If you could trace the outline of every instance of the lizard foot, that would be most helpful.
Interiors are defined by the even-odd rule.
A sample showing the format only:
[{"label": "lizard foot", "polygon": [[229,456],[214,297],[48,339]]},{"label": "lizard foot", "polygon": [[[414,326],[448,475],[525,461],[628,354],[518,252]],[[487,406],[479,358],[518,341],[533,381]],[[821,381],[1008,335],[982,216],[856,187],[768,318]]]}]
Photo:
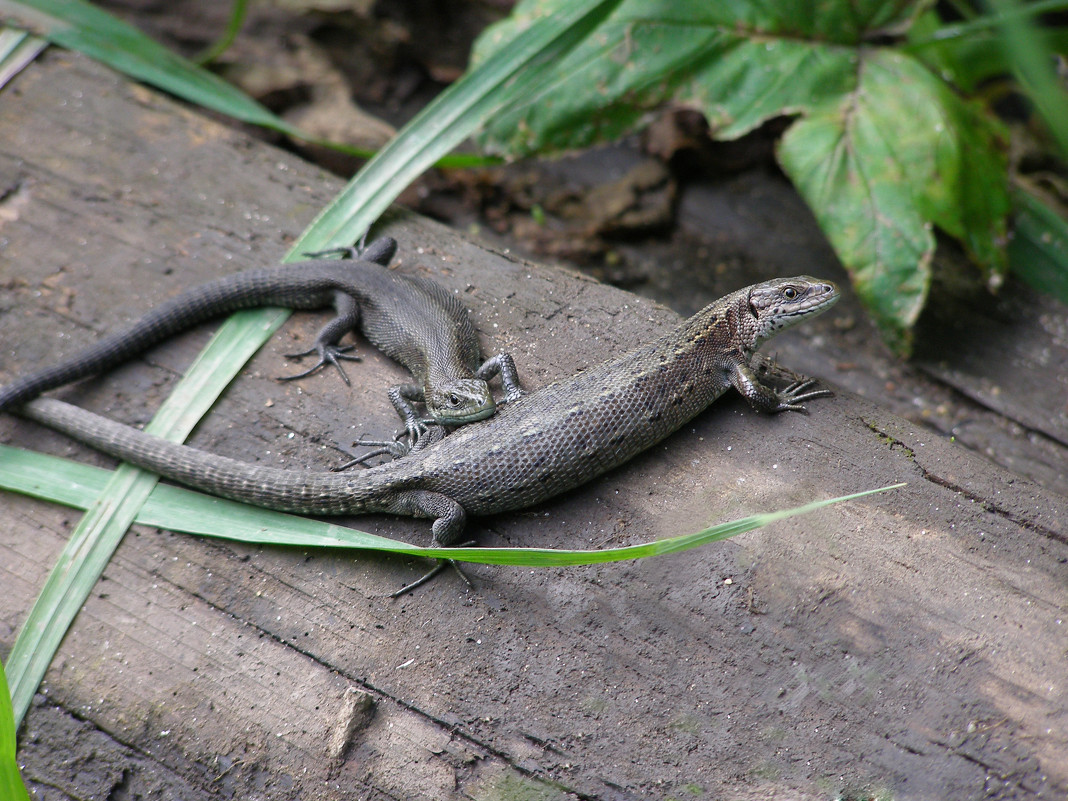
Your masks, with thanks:
[{"label": "lizard foot", "polygon": [[[390,594],[390,598],[397,598],[425,584],[446,569],[447,567],[452,566],[469,588],[473,588],[473,584],[454,559],[439,559],[437,565],[421,577],[398,590]],[[455,547],[469,547],[476,544],[473,540],[456,545]]]},{"label": "lizard foot", "polygon": [[336,473],[358,465],[369,467],[366,462],[375,457],[388,455],[394,459],[399,459],[434,444],[446,436],[446,428],[429,421],[419,421],[422,433],[415,434],[414,440],[411,432],[407,430],[395,433],[393,440],[388,441],[366,440],[361,439],[353,443],[353,446],[374,447],[374,450],[331,469]]},{"label": "lizard foot", "polygon": [[803,406],[802,402],[818,398],[833,396],[833,392],[827,389],[812,389],[817,383],[809,378],[793,382],[778,393],[778,398],[780,402],[779,411],[796,411],[807,414],[807,409]]},{"label": "lizard foot", "polygon": [[342,346],[324,345],[317,345],[301,353],[286,354],[286,358],[300,358],[314,354],[319,355],[319,361],[308,369],[297,374],[286,376],[281,376],[276,380],[285,381],[295,380],[306,377],[329,365],[334,366],[338,371],[342,379],[346,385],[352,385],[340,363],[342,360],[351,361],[361,361],[361,357],[347,354],[355,347],[351,345]]},{"label": "lizard foot", "polygon": [[376,449],[336,467],[330,468],[334,472],[340,472],[358,465],[369,467],[366,462],[378,456],[388,455],[395,459],[402,458],[412,451],[413,447],[410,443],[404,439],[407,435],[406,430],[397,433],[392,441],[359,440],[353,443],[354,446],[371,447],[376,447]]}]

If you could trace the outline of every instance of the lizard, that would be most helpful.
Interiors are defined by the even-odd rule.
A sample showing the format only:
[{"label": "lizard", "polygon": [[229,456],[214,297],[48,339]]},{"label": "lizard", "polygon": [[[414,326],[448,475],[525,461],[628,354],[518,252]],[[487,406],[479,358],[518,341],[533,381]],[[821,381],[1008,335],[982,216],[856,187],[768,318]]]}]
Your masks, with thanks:
[{"label": "lizard", "polygon": [[385,268],[398,248],[395,240],[384,236],[362,250],[348,248],[307,255],[316,257],[335,252],[357,256],[352,260],[316,259],[272,269],[252,269],[226,276],[190,289],[148,311],[127,329],[108,335],[71,358],[22,377],[0,389],[0,410],[16,407],[48,390],[106,371],[171,336],[203,321],[244,308],[273,305],[306,310],[333,304],[337,315],[320,330],[311,349],[292,357],[318,353],[319,361],[311,368],[282,380],[304,377],[330,364],[337,368],[346,385],[349,381],[338,360],[355,358],[346,354],[352,347],[337,345],[345,333],[359,325],[366,338],[384,353],[408,368],[417,382],[389,387],[388,394],[409,435],[408,447],[416,447],[427,426],[417,415],[413,403],[424,402],[432,422],[453,427],[492,416],[497,407],[487,381],[499,373],[508,401],[522,394],[513,358],[503,352],[481,363],[479,342],[465,307],[445,288],[430,279],[402,274]]},{"label": "lizard", "polygon": [[[400,459],[352,474],[261,467],[163,440],[56,399],[37,399],[14,411],[25,417],[53,428],[110,455],[210,494],[280,511],[321,515],[342,515],[378,512],[432,519],[432,541],[440,547],[457,543],[470,515],[486,515],[521,509],[548,499],[602,475],[675,432],[733,386],[755,410],[763,413],[806,412],[803,402],[832,394],[801,379],[779,391],[762,383],[752,365],[758,347],[778,332],[818,315],[838,301],[840,291],[833,282],[802,276],[768,281],[728,294],[656,339],[580,373],[556,381],[508,403],[489,419],[464,428]],[[435,570],[395,594],[414,588],[434,574]]]}]

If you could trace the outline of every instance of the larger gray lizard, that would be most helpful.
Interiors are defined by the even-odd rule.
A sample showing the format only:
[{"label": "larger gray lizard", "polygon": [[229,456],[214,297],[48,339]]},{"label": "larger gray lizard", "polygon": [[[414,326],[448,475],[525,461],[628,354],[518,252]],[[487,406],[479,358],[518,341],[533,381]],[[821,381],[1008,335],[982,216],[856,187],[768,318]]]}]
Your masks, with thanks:
[{"label": "larger gray lizard", "polygon": [[486,380],[499,373],[509,400],[521,395],[513,359],[502,353],[482,363],[478,339],[464,306],[439,283],[385,269],[396,250],[396,241],[382,237],[351,260],[314,260],[271,269],[247,270],[194,287],[150,310],[127,329],[107,336],[71,358],[18,379],[0,390],[0,410],[14,408],[48,390],[106,371],[170,337],[203,321],[244,308],[273,305],[302,310],[334,305],[338,315],[320,330],[312,349],[298,356],[318,352],[319,363],[292,378],[303,377],[329,363],[336,366],[347,384],[348,380],[338,361],[348,348],[337,345],[340,339],[357,325],[372,344],[410,370],[417,383],[393,386],[388,393],[414,442],[423,429],[412,402],[424,402],[433,422],[454,426],[490,417],[497,408]]},{"label": "larger gray lizard", "polygon": [[776,333],[823,312],[840,297],[835,284],[806,276],[760,283],[725,296],[654,341],[569,378],[561,379],[504,406],[496,415],[399,460],[350,475],[260,467],[162,440],[60,401],[42,399],[26,404],[19,413],[123,460],[195,488],[227,498],[282,511],[325,515],[382,512],[433,519],[433,541],[441,546],[455,543],[464,529],[467,515],[485,515],[518,509],[543,501],[603,474],[674,432],[733,386],[760,412],[804,411],[801,402],[830,394],[805,381],[777,391],[761,383],[750,364],[757,347]]}]

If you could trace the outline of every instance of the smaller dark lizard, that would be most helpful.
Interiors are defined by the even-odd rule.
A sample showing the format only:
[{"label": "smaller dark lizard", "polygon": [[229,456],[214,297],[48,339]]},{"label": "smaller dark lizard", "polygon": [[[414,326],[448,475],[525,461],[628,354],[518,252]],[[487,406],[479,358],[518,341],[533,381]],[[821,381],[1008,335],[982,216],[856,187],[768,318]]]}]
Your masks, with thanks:
[{"label": "smaller dark lizard", "polygon": [[168,338],[206,320],[244,308],[275,305],[294,309],[310,309],[333,305],[338,315],[321,329],[312,348],[294,357],[317,353],[320,360],[312,368],[289,378],[301,378],[331,363],[349,383],[339,363],[351,348],[337,344],[356,325],[374,346],[409,369],[417,382],[390,387],[389,398],[403,420],[412,444],[426,428],[412,404],[424,402],[432,422],[453,427],[491,416],[497,409],[487,381],[499,373],[509,401],[521,395],[513,359],[504,352],[482,363],[478,339],[464,305],[437,282],[385,269],[398,247],[394,239],[380,238],[350,260],[320,259],[275,268],[247,270],[194,287],[150,310],[127,329],[105,337],[72,358],[20,378],[0,390],[0,409],[12,409],[51,389],[104,372]]}]

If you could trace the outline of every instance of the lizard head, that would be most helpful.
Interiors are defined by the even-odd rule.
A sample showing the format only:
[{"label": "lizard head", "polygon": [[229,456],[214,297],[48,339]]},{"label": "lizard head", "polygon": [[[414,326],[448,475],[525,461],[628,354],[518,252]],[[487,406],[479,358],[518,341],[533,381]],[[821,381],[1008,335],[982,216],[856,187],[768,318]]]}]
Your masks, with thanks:
[{"label": "lizard head", "polygon": [[748,307],[755,324],[754,349],[776,333],[819,314],[832,306],[840,297],[838,287],[832,282],[805,276],[776,279],[749,288]]},{"label": "lizard head", "polygon": [[440,383],[435,386],[425,388],[425,403],[429,414],[437,423],[445,425],[460,425],[484,419],[493,415],[496,410],[496,404],[486,381],[475,378],[457,379]]}]

